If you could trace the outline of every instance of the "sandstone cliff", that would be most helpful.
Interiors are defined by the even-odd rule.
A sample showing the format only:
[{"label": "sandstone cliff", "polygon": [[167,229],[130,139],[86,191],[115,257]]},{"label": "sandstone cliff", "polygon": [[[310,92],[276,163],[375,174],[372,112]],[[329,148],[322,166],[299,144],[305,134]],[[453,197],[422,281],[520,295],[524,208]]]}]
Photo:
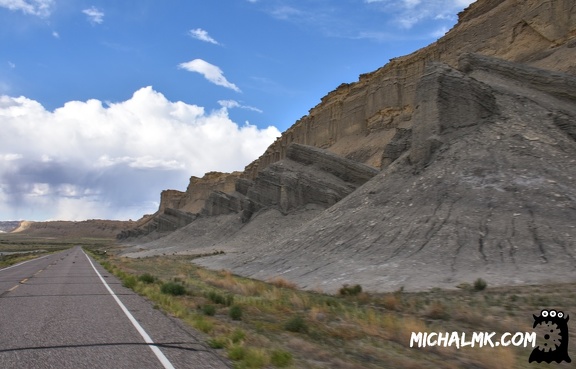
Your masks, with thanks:
[{"label": "sandstone cliff", "polygon": [[[576,74],[576,65],[572,62],[576,40],[576,4],[571,0],[481,0],[472,4],[460,14],[458,24],[438,41],[409,55],[393,59],[383,67],[373,72],[361,75],[358,82],[342,85],[321,99],[320,103],[291,127],[256,160],[247,166],[243,173],[208,173],[202,178],[192,177],[186,192],[167,190],[162,193],[159,210],[133,234],[148,233],[155,230],[170,231],[190,222],[190,214],[202,213],[205,206],[209,208],[203,212],[216,215],[224,207],[218,206],[214,209],[213,204],[236,202],[236,196],[230,197],[240,176],[252,180],[269,165],[285,158],[290,144],[297,143],[327,149],[337,154],[379,169],[384,168],[397,158],[398,152],[404,149],[412,127],[416,86],[429,62],[442,62],[456,68],[460,54],[473,52],[548,69]],[[170,214],[166,214],[166,207],[175,210]]]},{"label": "sandstone cliff", "polygon": [[[227,254],[199,259],[198,263],[213,268],[227,268],[239,274],[261,279],[268,279],[279,275],[306,288],[334,291],[344,283],[359,283],[371,291],[393,290],[402,287],[412,290],[434,287],[452,287],[482,277],[491,285],[527,284],[576,281],[576,137],[576,90],[572,87],[576,79],[569,76],[479,56],[466,55],[459,71],[445,64],[430,64],[417,86],[413,133],[410,146],[400,157],[374,178],[339,202],[292,229],[291,234],[277,237],[269,234],[270,239],[254,245],[240,244],[241,237],[236,234],[235,248],[224,242],[212,246],[225,250]],[[254,232],[269,225],[269,219],[255,218],[253,228],[237,231]],[[540,85],[542,78],[551,84]]]},{"label": "sandstone cliff", "polygon": [[237,178],[233,188],[209,192],[200,213],[186,213],[183,193],[167,196],[174,200],[164,210],[164,215],[182,211],[192,217],[190,223],[158,240],[127,249],[126,255],[137,257],[166,253],[203,255],[222,250],[227,254],[198,259],[198,263],[214,268],[226,268],[243,275],[265,279],[280,275],[305,287],[333,291],[345,283],[359,283],[371,290],[389,290],[401,287],[419,289],[437,286],[449,287],[481,277],[491,284],[539,283],[545,281],[573,281],[576,277],[576,186],[576,87],[576,4],[570,0],[479,0],[459,15],[459,23],[439,41],[408,56],[394,59],[378,70],[361,76],[357,83],[341,85],[289,129]]},{"label": "sandstone cliff", "polygon": [[137,224],[132,228],[124,230],[117,235],[117,238],[122,240],[130,238],[146,236],[152,234],[151,238],[160,237],[163,232],[168,232],[173,231],[190,223],[195,220],[198,214],[202,212],[208,200],[213,193],[220,192],[224,193],[233,192],[241,173],[237,172],[230,173],[208,172],[201,178],[194,176],[191,177],[186,192],[175,190],[163,190],[160,196],[160,203],[158,211],[154,214],[146,215],[142,218],[138,220]]},{"label": "sandstone cliff", "polygon": [[321,102],[291,127],[258,159],[246,167],[245,176],[252,178],[264,167],[285,157],[287,147],[293,142],[329,149],[336,153],[378,168],[382,165],[383,142],[388,142],[398,130],[411,126],[411,116],[414,109],[415,90],[427,64],[434,61],[443,62],[455,67],[461,54],[472,52],[536,66],[547,69],[576,74],[576,65],[573,61],[576,44],[576,3],[572,0],[521,0],[517,1],[481,0],[474,3],[459,15],[459,23],[438,41],[409,55],[393,59],[385,66],[374,72],[362,75],[357,83],[344,84],[323,98]]}]

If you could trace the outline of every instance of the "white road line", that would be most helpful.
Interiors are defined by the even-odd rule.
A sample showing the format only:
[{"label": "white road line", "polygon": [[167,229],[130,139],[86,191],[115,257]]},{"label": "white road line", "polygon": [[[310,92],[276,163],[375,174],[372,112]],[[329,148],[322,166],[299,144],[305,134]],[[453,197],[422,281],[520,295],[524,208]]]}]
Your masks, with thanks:
[{"label": "white road line", "polygon": [[155,344],[151,338],[124,305],[109,286],[95,267],[88,255],[83,251],[84,254],[92,267],[106,288],[112,296],[128,318],[150,348],[162,364],[165,369],[175,369],[171,363],[161,351]]},{"label": "white road line", "polygon": [[17,267],[32,261],[36,261],[47,257],[52,255],[47,255],[45,256],[33,259],[16,264],[2,269],[0,269],[0,272],[16,267]]}]

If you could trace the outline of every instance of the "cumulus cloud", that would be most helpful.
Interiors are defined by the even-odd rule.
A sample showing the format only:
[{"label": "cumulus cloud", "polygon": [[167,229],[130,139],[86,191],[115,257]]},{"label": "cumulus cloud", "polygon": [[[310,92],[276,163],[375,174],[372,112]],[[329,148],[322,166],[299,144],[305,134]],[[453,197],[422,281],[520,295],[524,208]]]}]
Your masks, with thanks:
[{"label": "cumulus cloud", "polygon": [[433,1],[411,0],[364,0],[365,3],[380,6],[381,10],[389,14],[394,14],[396,23],[405,29],[410,29],[415,25],[425,20],[434,19],[452,19],[457,11],[461,10],[477,0],[441,0]]},{"label": "cumulus cloud", "polygon": [[222,108],[207,112],[204,108],[179,101],[171,102],[150,86],[137,91],[126,101],[104,104],[100,100],[72,101],[53,111],[48,111],[38,102],[25,97],[0,96],[0,215],[0,219],[27,219],[31,220],[104,218],[117,219],[138,218],[157,209],[160,191],[167,188],[186,189],[190,175],[202,176],[206,172],[215,170],[228,172],[241,169],[261,154],[281,133],[274,127],[262,129],[249,124],[238,125],[229,118],[227,108],[235,104],[221,104]]},{"label": "cumulus cloud", "polygon": [[217,66],[211,64],[201,59],[194,59],[194,60],[184,63],[179,64],[178,68],[184,69],[188,71],[198,73],[202,75],[209,81],[214,84],[228,88],[238,92],[242,91],[234,84],[230,82],[225,78],[222,70]]},{"label": "cumulus cloud", "polygon": [[38,16],[44,18],[49,17],[51,13],[52,9],[54,5],[54,0],[0,0],[0,7],[6,8],[15,11],[21,11],[26,14]]},{"label": "cumulus cloud", "polygon": [[89,21],[93,24],[99,24],[103,23],[105,14],[100,10],[93,6],[89,8],[82,10],[83,13],[87,15]]},{"label": "cumulus cloud", "polygon": [[196,28],[198,29],[191,30],[189,31],[189,35],[194,38],[199,40],[217,45],[219,45],[219,42],[218,42],[208,34],[208,32],[200,28]]}]

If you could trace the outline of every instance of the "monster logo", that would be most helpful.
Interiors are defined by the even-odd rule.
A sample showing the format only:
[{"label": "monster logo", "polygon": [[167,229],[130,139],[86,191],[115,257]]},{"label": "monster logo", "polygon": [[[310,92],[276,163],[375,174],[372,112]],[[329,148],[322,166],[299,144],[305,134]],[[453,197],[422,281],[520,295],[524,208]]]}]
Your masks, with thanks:
[{"label": "monster logo", "polygon": [[542,310],[539,316],[533,315],[534,319],[533,327],[537,332],[537,338],[538,346],[532,352],[529,358],[529,362],[535,361],[539,363],[543,361],[547,363],[554,361],[560,364],[563,360],[570,364],[571,360],[568,354],[568,345],[569,333],[567,323],[570,317],[561,311],[549,310]]}]

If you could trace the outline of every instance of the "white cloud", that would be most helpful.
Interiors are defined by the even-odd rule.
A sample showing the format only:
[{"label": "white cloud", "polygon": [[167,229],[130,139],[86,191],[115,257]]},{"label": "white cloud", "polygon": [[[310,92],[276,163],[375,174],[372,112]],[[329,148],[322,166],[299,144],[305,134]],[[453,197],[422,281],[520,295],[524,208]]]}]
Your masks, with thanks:
[{"label": "white cloud", "polygon": [[89,8],[82,10],[82,13],[86,14],[90,23],[95,24],[99,24],[103,23],[105,14],[100,10],[93,6]]},{"label": "white cloud", "polygon": [[243,105],[238,102],[234,100],[219,100],[218,103],[221,106],[228,109],[237,108],[239,108],[256,112],[260,113],[264,113],[261,109],[254,107],[246,105]]},{"label": "white cloud", "polygon": [[136,218],[155,211],[161,190],[171,188],[185,190],[190,175],[202,176],[205,172],[242,170],[247,164],[258,157],[281,134],[274,126],[263,129],[248,124],[240,125],[229,119],[227,106],[236,107],[234,103],[222,103],[222,108],[208,112],[202,107],[178,101],[173,103],[149,86],[135,92],[130,99],[105,106],[100,100],[72,101],[53,111],[48,111],[39,102],[23,97],[0,96],[0,215],[0,219],[73,219],[102,218],[119,219]]},{"label": "white cloud", "polygon": [[53,30],[52,35],[54,38],[60,38],[60,36],[58,32],[54,31]]},{"label": "white cloud", "polygon": [[200,28],[196,28],[198,29],[191,30],[189,31],[189,35],[194,38],[199,40],[217,45],[219,45],[219,42],[218,42],[208,34],[208,32]]},{"label": "white cloud", "polygon": [[303,17],[304,12],[296,8],[289,6],[283,5],[275,8],[271,11],[271,14],[276,18],[285,20],[293,18],[298,18]]},{"label": "white cloud", "polygon": [[429,19],[440,20],[448,20],[455,19],[455,14],[477,0],[437,0],[433,1],[411,0],[364,0],[365,3],[377,5],[385,13],[393,15],[396,23],[402,28],[407,29],[411,29],[417,24]]},{"label": "white cloud", "polygon": [[15,11],[22,11],[23,13],[38,16],[44,18],[49,17],[51,13],[54,4],[54,0],[0,0],[0,7],[6,8]]},{"label": "white cloud", "polygon": [[231,83],[224,77],[223,72],[220,68],[205,61],[201,59],[196,59],[191,61],[184,63],[179,64],[179,68],[187,70],[191,72],[195,72],[201,74],[209,81],[214,84],[228,88],[233,90],[237,92],[242,92],[235,84]]}]

